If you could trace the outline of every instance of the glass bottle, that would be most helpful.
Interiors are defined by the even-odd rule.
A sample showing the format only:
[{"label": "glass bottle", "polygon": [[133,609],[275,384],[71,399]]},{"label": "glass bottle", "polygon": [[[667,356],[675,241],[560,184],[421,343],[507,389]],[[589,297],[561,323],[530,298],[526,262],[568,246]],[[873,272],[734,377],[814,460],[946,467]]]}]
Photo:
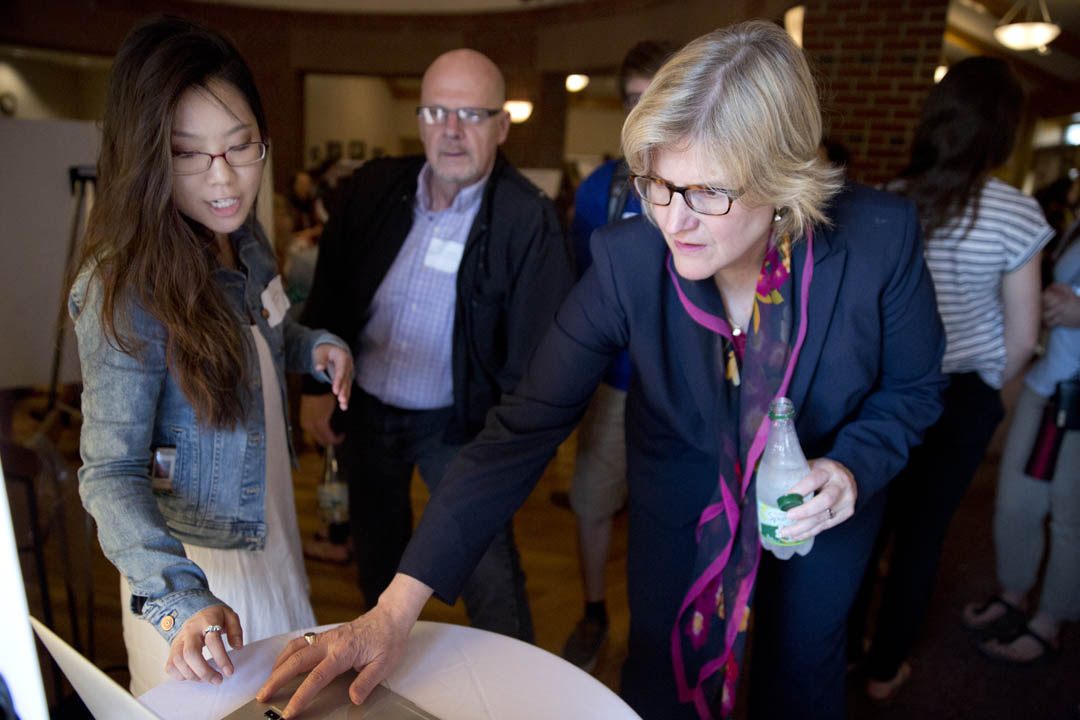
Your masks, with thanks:
[{"label": "glass bottle", "polygon": [[784,539],[777,532],[792,523],[786,516],[786,512],[809,499],[810,495],[804,497],[790,492],[791,488],[809,473],[810,469],[800,445],[794,427],[794,406],[789,398],[780,397],[773,400],[769,409],[771,424],[767,442],[757,469],[756,484],[760,541],[763,547],[782,560],[789,559],[794,554],[807,555],[813,546],[813,538],[796,542]]},{"label": "glass bottle", "polygon": [[339,545],[345,543],[349,534],[349,513],[348,486],[339,467],[334,446],[327,445],[324,452],[324,463],[321,480],[317,488],[317,500],[319,516],[326,530],[327,536],[331,542]]}]

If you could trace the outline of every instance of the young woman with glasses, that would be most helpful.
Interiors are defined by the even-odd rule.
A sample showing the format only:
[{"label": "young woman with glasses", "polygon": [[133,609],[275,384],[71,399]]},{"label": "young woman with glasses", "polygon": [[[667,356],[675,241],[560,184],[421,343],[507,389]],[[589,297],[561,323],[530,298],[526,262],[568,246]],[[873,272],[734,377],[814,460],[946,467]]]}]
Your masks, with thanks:
[{"label": "young woman with glasses", "polygon": [[[451,601],[495,529],[525,500],[561,441],[573,430],[614,354],[628,348],[632,365],[626,412],[629,535],[627,579],[631,620],[621,694],[643,718],[720,717],[733,713],[748,628],[754,626],[751,715],[766,718],[839,718],[845,715],[844,623],[881,519],[886,484],[904,464],[909,449],[940,412],[942,332],[922,254],[914,205],[900,198],[864,188],[841,188],[840,172],[818,157],[822,128],[816,90],[803,52],[774,23],[754,21],[715,31],[688,44],[662,66],[623,126],[623,149],[647,215],[604,227],[592,236],[593,263],[563,304],[517,389],[489,414],[485,431],[458,455],[423,516],[395,578],[374,609],[349,624],[286,648],[262,694],[273,690],[298,670],[321,666],[322,678],[360,667],[352,697],[361,700],[392,666],[420,609],[432,593]],[[815,537],[812,552],[783,562],[761,550],[753,472],[768,433],[767,408],[775,396],[789,396],[797,411],[796,431],[813,468],[792,490],[808,499],[790,512],[784,534],[793,541]],[[308,703],[319,683],[313,674],[291,699],[289,713]]]},{"label": "young woman with glasses", "polygon": [[[251,73],[233,45],[219,34],[177,18],[157,17],[136,26],[120,48],[109,82],[99,163],[99,191],[69,294],[83,375],[80,495],[97,523],[101,547],[121,573],[122,622],[135,695],[170,677],[219,683],[234,672],[221,638],[227,634],[231,646],[314,624],[293,504],[284,390],[284,371],[312,372],[331,382],[343,408],[349,399],[352,363],[347,345],[328,333],[309,330],[291,322],[272,250],[253,213],[268,146],[264,115]],[[204,660],[204,646],[222,673]]]}]

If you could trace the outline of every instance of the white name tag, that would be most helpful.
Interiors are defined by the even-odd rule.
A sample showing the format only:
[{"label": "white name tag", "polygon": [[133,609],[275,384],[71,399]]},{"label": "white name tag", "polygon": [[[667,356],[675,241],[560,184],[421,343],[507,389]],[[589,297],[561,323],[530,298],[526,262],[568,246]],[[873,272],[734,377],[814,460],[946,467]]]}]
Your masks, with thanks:
[{"label": "white name tag", "polygon": [[425,266],[441,272],[450,273],[456,273],[459,267],[465,244],[450,241],[446,241],[433,237],[424,260]]},{"label": "white name tag", "polygon": [[264,309],[268,313],[266,317],[269,325],[273,327],[281,323],[287,310],[291,305],[284,291],[281,276],[277,275],[270,282],[261,294],[261,299]]}]

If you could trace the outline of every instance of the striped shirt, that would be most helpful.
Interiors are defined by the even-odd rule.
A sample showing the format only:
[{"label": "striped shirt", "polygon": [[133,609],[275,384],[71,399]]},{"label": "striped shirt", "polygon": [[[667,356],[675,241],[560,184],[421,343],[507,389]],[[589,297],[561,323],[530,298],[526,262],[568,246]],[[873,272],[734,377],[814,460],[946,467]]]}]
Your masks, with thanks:
[{"label": "striped shirt", "polygon": [[1002,292],[1002,277],[1022,267],[1038,253],[1053,236],[1054,231],[1047,223],[1037,202],[1001,180],[990,178],[984,186],[979,199],[978,214],[972,226],[973,207],[970,203],[961,217],[936,230],[925,242],[925,257],[934,283],[939,311],[945,328],[947,344],[942,364],[944,373],[977,372],[983,381],[993,388],[1000,388],[1007,357],[1004,336],[1004,306]]},{"label": "striped shirt", "polygon": [[481,204],[486,177],[459,191],[449,207],[437,212],[431,212],[427,189],[432,168],[426,162],[419,175],[411,229],[391,267],[376,291],[369,310],[370,318],[361,331],[356,354],[355,376],[358,385],[387,405],[413,410],[441,408],[453,405],[452,350],[457,274],[467,238]]}]

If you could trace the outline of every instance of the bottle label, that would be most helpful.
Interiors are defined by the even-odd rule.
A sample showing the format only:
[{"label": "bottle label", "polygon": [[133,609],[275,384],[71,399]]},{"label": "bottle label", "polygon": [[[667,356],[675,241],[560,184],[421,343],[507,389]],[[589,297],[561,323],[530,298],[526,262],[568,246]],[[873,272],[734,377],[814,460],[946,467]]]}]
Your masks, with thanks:
[{"label": "bottle label", "polygon": [[323,483],[317,486],[317,501],[320,517],[327,524],[343,523],[349,521],[348,502],[348,485],[343,482],[332,482],[330,483]]},{"label": "bottle label", "polygon": [[758,505],[759,531],[762,536],[775,545],[792,547],[804,544],[810,539],[795,541],[777,536],[778,530],[793,524],[787,517],[785,511],[777,507],[769,505],[759,500]]}]

